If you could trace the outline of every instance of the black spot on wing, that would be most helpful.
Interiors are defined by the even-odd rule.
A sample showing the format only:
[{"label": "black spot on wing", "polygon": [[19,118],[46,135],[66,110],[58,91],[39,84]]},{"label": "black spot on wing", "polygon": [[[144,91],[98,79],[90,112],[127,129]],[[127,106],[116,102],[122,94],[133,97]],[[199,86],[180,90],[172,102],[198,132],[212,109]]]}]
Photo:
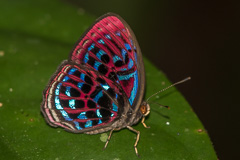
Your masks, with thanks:
[{"label": "black spot on wing", "polygon": [[99,120],[92,120],[92,125],[94,126],[98,124]]},{"label": "black spot on wing", "polygon": [[107,91],[107,92],[110,96],[115,97],[115,93],[116,94],[114,90],[115,89],[109,88]]},{"label": "black spot on wing", "polygon": [[115,62],[115,66],[118,67],[120,67],[124,65],[123,61],[119,60]]},{"label": "black spot on wing", "polygon": [[104,109],[100,109],[100,112],[103,118],[103,121],[105,119],[106,121],[106,118],[111,116],[111,112],[108,110]]},{"label": "black spot on wing", "polygon": [[95,62],[95,59],[93,57],[89,56],[89,59],[87,63],[91,66],[94,66]]},{"label": "black spot on wing", "polygon": [[79,126],[82,128],[86,128],[85,127],[86,122],[79,122]]},{"label": "black spot on wing", "polygon": [[86,113],[86,117],[89,118],[98,118],[97,113],[96,115],[95,111],[87,111]]},{"label": "black spot on wing", "polygon": [[129,60],[128,54],[126,54],[125,57],[125,64],[128,64]]},{"label": "black spot on wing", "polygon": [[71,113],[68,113],[69,117],[72,119],[77,119],[79,115],[80,114],[73,113],[75,114]]},{"label": "black spot on wing", "polygon": [[96,108],[96,103],[93,101],[89,99],[87,102],[87,106],[90,108]]},{"label": "black spot on wing", "polygon": [[101,61],[103,61],[105,63],[109,63],[110,59],[108,55],[106,54],[105,54],[101,56]]},{"label": "black spot on wing", "polygon": [[60,98],[60,103],[62,107],[69,107],[69,100],[61,100]]},{"label": "black spot on wing", "polygon": [[111,109],[112,106],[111,102],[112,102],[110,98],[105,94],[103,94],[103,96],[99,98],[98,103],[101,107],[102,108]]},{"label": "black spot on wing", "polygon": [[105,75],[108,71],[108,69],[105,65],[101,64],[98,69],[99,72]]},{"label": "black spot on wing", "polygon": [[83,100],[75,100],[75,108],[84,108],[85,104]]},{"label": "black spot on wing", "polygon": [[92,79],[88,76],[86,75],[84,79],[86,83],[91,84],[89,85],[93,85],[93,83]]},{"label": "black spot on wing", "polygon": [[83,84],[81,88],[82,91],[87,94],[88,93],[90,92],[91,88],[91,86],[87,84]]},{"label": "black spot on wing", "polygon": [[80,97],[80,93],[77,89],[73,88],[70,88],[70,95],[73,97]]},{"label": "black spot on wing", "polygon": [[77,70],[72,74],[75,76],[79,78],[81,73]]}]

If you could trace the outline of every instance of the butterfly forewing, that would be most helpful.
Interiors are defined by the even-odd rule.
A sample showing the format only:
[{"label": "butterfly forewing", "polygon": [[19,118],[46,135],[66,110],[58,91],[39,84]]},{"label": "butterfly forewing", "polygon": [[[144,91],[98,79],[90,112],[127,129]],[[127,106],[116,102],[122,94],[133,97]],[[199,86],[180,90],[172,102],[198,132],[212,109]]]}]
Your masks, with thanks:
[{"label": "butterfly forewing", "polygon": [[[77,63],[85,63],[86,65],[107,77],[111,80],[116,82],[120,84],[126,94],[130,104],[134,108],[139,105],[138,101],[142,99],[144,88],[144,70],[142,62],[141,53],[136,40],[130,28],[124,20],[118,16],[113,14],[107,14],[99,19],[86,33],[80,40],[75,47],[73,51],[70,56],[70,60],[71,60]],[[141,75],[138,74],[141,72]]]},{"label": "butterfly forewing", "polygon": [[56,73],[54,78],[50,82],[44,94],[45,95],[42,110],[44,114],[48,119],[49,123],[54,126],[60,126],[70,131],[75,132],[83,132],[88,131],[94,128],[101,127],[114,121],[118,119],[123,111],[124,105],[123,97],[121,87],[117,84],[103,76],[100,75],[95,71],[85,66],[71,64],[67,61],[64,61]]}]

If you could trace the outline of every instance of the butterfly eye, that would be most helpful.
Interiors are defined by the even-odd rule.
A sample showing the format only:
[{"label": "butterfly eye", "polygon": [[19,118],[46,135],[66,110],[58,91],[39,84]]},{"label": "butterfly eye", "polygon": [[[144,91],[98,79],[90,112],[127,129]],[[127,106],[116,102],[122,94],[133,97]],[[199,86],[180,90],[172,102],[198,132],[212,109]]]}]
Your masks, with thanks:
[{"label": "butterfly eye", "polygon": [[142,105],[140,108],[141,112],[143,115],[147,113],[147,109],[146,105]]},{"label": "butterfly eye", "polygon": [[150,113],[150,108],[149,104],[145,103],[144,103],[140,106],[140,110],[143,115],[146,116]]}]

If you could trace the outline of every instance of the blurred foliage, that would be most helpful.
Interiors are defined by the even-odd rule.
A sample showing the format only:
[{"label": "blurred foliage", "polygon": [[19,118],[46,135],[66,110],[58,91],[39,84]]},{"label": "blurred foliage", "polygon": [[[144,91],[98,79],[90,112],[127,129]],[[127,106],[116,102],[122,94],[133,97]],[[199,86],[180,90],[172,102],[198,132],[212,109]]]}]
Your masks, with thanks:
[{"label": "blurred foliage", "polygon": [[[81,8],[74,6],[63,1],[52,0],[52,1],[40,0],[36,1],[24,0],[20,1],[14,0],[9,1],[0,1],[0,93],[0,159],[54,159],[58,160],[65,159],[112,159],[116,160],[131,159],[138,159],[135,154],[133,146],[135,139],[135,134],[126,129],[114,133],[110,142],[106,150],[102,151],[105,142],[103,142],[105,134],[91,135],[69,133],[60,128],[55,129],[48,126],[40,112],[40,105],[42,98],[42,92],[50,77],[62,60],[67,59],[69,51],[80,36],[90,24],[94,22],[95,17],[89,15]],[[152,127],[146,130],[141,124],[132,127],[142,132],[138,148],[141,159],[217,159],[216,155],[208,136],[201,123],[181,94],[174,87],[152,99],[153,101],[170,106],[170,111],[152,103],[150,116],[146,119],[146,124]],[[147,97],[170,84],[165,75],[154,67],[147,59],[144,59],[147,79],[146,96]]]}]

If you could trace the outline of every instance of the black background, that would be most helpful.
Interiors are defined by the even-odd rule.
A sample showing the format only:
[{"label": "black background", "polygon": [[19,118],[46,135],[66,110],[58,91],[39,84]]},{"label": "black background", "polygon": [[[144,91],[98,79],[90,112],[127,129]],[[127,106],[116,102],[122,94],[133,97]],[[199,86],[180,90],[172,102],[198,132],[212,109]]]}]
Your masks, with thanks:
[{"label": "black background", "polygon": [[238,143],[240,127],[239,121],[240,107],[238,100],[239,93],[238,88],[239,84],[239,65],[238,54],[240,53],[239,26],[240,18],[238,13],[240,9],[239,3],[228,1],[179,1],[169,0],[165,1],[149,0],[133,0],[129,1],[125,0],[109,0],[101,1],[85,0],[83,1],[69,0],[67,1],[83,9],[97,17],[109,12],[113,12],[118,14],[126,20],[135,33],[141,47],[142,53],[156,66],[165,73],[172,82],[175,82],[189,76],[193,77],[191,81],[184,85],[176,86],[191,105],[207,130],[210,136],[219,159],[236,159],[240,157],[238,152],[240,143]]}]

